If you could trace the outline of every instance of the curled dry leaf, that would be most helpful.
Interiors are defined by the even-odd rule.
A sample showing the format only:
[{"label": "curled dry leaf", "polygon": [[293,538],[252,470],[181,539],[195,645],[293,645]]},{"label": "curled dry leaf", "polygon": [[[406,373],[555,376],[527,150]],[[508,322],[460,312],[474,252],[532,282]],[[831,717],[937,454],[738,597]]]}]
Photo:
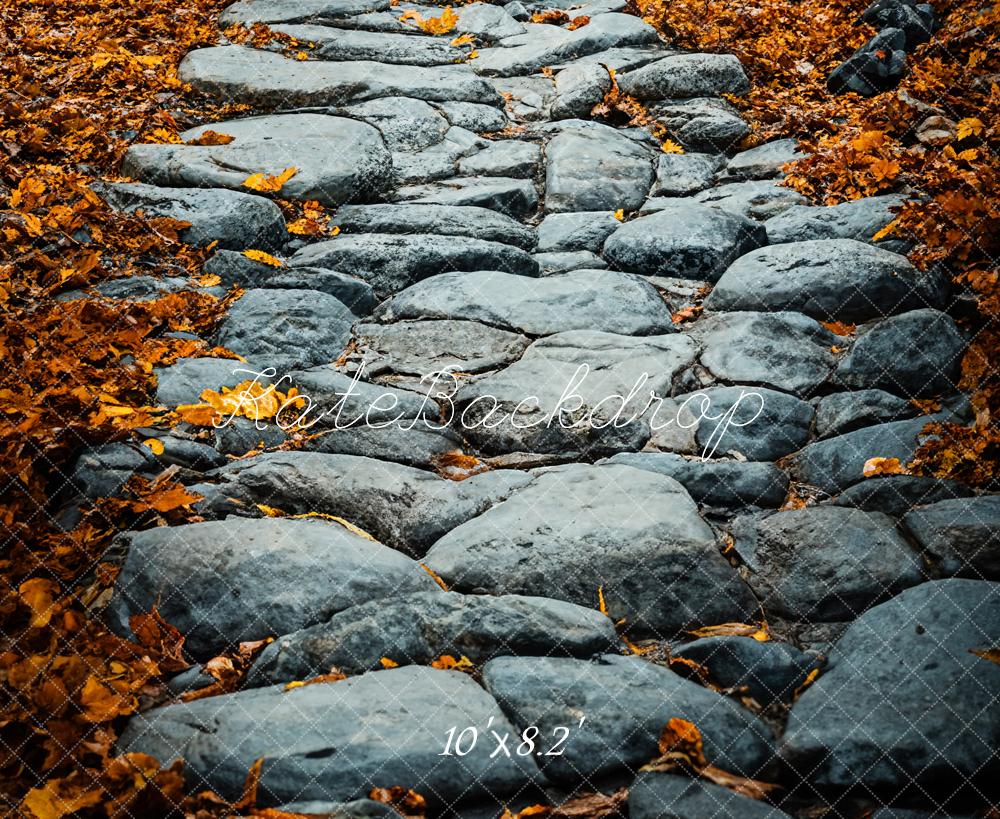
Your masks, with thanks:
[{"label": "curled dry leaf", "polygon": [[426,814],[427,806],[425,798],[414,790],[396,786],[386,788],[375,788],[370,791],[369,799],[389,805],[404,817],[422,817]]},{"label": "curled dry leaf", "polygon": [[235,138],[233,136],[218,132],[211,129],[207,129],[197,137],[188,141],[186,144],[196,146],[212,146],[225,145],[233,142]]},{"label": "curled dry leaf", "polygon": [[298,173],[298,168],[294,167],[288,167],[278,174],[272,175],[262,172],[255,173],[246,178],[242,183],[243,186],[255,191],[262,192],[272,193],[280,191],[285,184]]},{"label": "curled dry leaf", "polygon": [[897,475],[908,474],[907,469],[903,466],[898,458],[874,457],[867,460],[863,466],[862,475],[867,478],[884,475]]}]

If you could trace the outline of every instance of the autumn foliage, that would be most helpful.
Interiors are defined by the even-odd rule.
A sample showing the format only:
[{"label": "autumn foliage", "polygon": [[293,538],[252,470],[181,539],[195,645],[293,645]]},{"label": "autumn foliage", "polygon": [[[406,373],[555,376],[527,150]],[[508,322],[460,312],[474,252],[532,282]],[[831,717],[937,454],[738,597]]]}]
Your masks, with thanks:
[{"label": "autumn foliage", "polygon": [[1000,233],[1000,4],[971,0],[934,0],[933,5],[942,27],[908,59],[909,73],[897,89],[867,100],[855,94],[834,96],[825,88],[828,74],[876,32],[858,21],[869,0],[755,0],[744,2],[729,0],[635,0],[636,10],[680,48],[736,53],[749,73],[753,89],[747,97],[731,99],[752,125],[751,144],[786,135],[799,138],[806,157],[787,168],[787,184],[823,205],[897,190],[911,197],[887,231],[894,237],[913,242],[912,261],[923,269],[937,269],[957,282],[969,307],[961,316],[973,340],[963,363],[962,388],[972,392],[976,420],[972,426],[935,425],[938,438],[923,446],[911,469],[980,485],[996,485],[1000,457]]}]

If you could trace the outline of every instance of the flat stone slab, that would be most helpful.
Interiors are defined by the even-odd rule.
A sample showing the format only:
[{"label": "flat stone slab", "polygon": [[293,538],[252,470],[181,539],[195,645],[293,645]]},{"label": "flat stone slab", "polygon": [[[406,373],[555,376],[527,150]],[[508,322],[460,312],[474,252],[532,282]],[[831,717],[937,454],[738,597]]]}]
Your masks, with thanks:
[{"label": "flat stone slab", "polygon": [[226,8],[220,16],[220,25],[224,27],[238,23],[247,24],[258,23],[290,23],[306,21],[330,21],[346,16],[386,10],[391,6],[389,0],[239,0]]},{"label": "flat stone slab", "polygon": [[710,764],[750,778],[765,769],[773,752],[769,729],[732,701],[664,668],[637,658],[605,655],[595,662],[556,658],[545,659],[505,657],[488,662],[483,674],[484,684],[518,728],[535,725],[541,728],[539,738],[550,738],[556,725],[570,728],[560,756],[546,756],[547,742],[540,742],[535,758],[547,779],[565,786],[592,781],[608,774],[637,773],[640,767],[657,756],[658,737],[671,718],[692,721],[702,734],[705,754]]},{"label": "flat stone slab", "polygon": [[739,59],[730,54],[713,54],[693,53],[673,55],[620,75],[617,79],[622,92],[643,101],[715,96],[726,94],[741,95],[750,91],[749,81]]},{"label": "flat stone slab", "polygon": [[[217,391],[223,386],[234,387],[247,380],[253,380],[260,371],[250,364],[234,359],[205,357],[201,358],[179,358],[169,367],[155,369],[157,379],[156,400],[157,404],[173,407],[183,404],[199,403],[201,394],[206,388]],[[257,380],[261,385],[267,385],[271,380],[261,375]]]},{"label": "flat stone slab", "polygon": [[339,208],[332,221],[345,233],[409,234],[416,233],[466,237],[509,244],[531,251],[536,245],[535,231],[507,215],[479,207],[405,203],[398,204],[348,205]]},{"label": "flat stone slab", "polygon": [[359,60],[344,62],[312,61],[304,68],[304,62],[284,57],[277,53],[230,45],[205,48],[189,52],[178,67],[178,77],[202,93],[229,101],[239,101],[263,108],[284,109],[347,104],[382,97],[409,97],[426,101],[464,101],[498,105],[503,104],[492,85],[477,76],[465,65],[423,67]]},{"label": "flat stone slab", "polygon": [[505,366],[520,358],[530,341],[524,336],[474,321],[444,320],[404,321],[392,324],[360,324],[355,329],[356,358],[349,359],[350,363],[364,364],[365,371],[374,377],[387,373],[422,377],[449,369],[456,372],[473,373]]},{"label": "flat stone slab", "polygon": [[350,339],[351,327],[356,318],[349,308],[334,296],[314,290],[277,289],[253,289],[245,292],[230,308],[214,335],[216,343],[264,368],[273,367],[280,376],[291,370],[333,362],[340,356]]},{"label": "flat stone slab", "polygon": [[728,268],[704,303],[706,310],[797,311],[821,320],[856,323],[942,302],[944,290],[936,279],[921,273],[903,256],[850,239],[804,241],[761,248],[739,258]]},{"label": "flat stone slab", "polygon": [[332,114],[358,119],[371,125],[379,130],[394,155],[394,165],[398,154],[413,153],[441,145],[449,134],[450,126],[447,120],[435,107],[424,101],[401,97],[382,97],[328,110]]},{"label": "flat stone slab", "polygon": [[489,472],[460,481],[447,480],[427,471],[361,457],[307,452],[287,452],[266,454],[230,464],[217,474],[220,483],[216,491],[219,501],[234,497],[252,514],[256,502],[274,506],[290,514],[302,514],[313,511],[342,517],[393,548],[420,555],[437,539],[460,524],[480,514],[518,488],[531,482],[527,474],[511,470]]},{"label": "flat stone slab", "polygon": [[763,179],[782,175],[782,168],[788,163],[804,158],[805,154],[798,151],[798,139],[789,138],[768,142],[736,154],[727,164],[727,175],[743,179]]},{"label": "flat stone slab", "polygon": [[1000,683],[1000,666],[972,653],[1000,643],[1000,583],[955,579],[924,583],[867,612],[848,628],[830,652],[827,671],[794,703],[780,752],[798,775],[820,787],[848,788],[862,783],[869,792],[899,794],[903,791],[948,793],[971,782],[993,782],[998,769],[995,738],[1000,732],[1000,713],[994,704]]},{"label": "flat stone slab", "polygon": [[[873,242],[874,236],[895,218],[893,209],[904,203],[905,197],[892,194],[853,200],[833,206],[821,207],[795,205],[768,219],[765,225],[770,242],[776,244],[818,239],[853,239],[858,241]],[[890,246],[901,242],[890,236],[877,243],[890,249],[898,249]]]},{"label": "flat stone slab", "polygon": [[546,149],[546,189],[544,205],[546,212],[613,210],[621,208],[629,211],[638,209],[645,199],[653,180],[652,153],[648,148],[608,126],[590,123],[591,127],[584,129],[568,129],[551,138]]},{"label": "flat stone slab", "polygon": [[911,402],[881,390],[869,389],[837,393],[822,397],[816,404],[817,408],[815,430],[818,438],[827,438],[876,424],[906,419],[918,414],[918,409]]},{"label": "flat stone slab", "polygon": [[400,665],[428,665],[442,655],[467,658],[477,665],[499,656],[588,656],[615,650],[620,643],[611,620],[597,610],[541,597],[466,595],[438,590],[358,605],[333,616],[329,621],[279,638],[263,651],[254,665],[248,681],[252,686],[306,679],[329,671],[333,666],[350,675],[382,668],[381,658],[388,658]]},{"label": "flat stone slab", "polygon": [[735,549],[749,570],[748,582],[754,590],[765,610],[798,621],[812,622],[852,620],[870,607],[923,580],[923,568],[918,554],[896,530],[895,522],[885,514],[833,506],[822,506],[783,512],[757,520],[743,518],[734,525]]},{"label": "flat stone slab", "polygon": [[1000,495],[986,495],[977,497],[948,499],[913,510],[903,519],[903,524],[924,550],[938,558],[941,571],[948,574],[990,580],[1000,579]]},{"label": "flat stone slab", "polygon": [[757,220],[766,220],[794,206],[807,204],[808,200],[792,188],[785,187],[772,180],[753,180],[749,181],[731,182],[699,192],[693,196],[695,200],[705,205]]},{"label": "flat stone slab", "polygon": [[383,303],[374,315],[378,321],[389,322],[410,319],[461,319],[474,320],[534,336],[540,336],[575,329],[590,329],[621,334],[645,335],[671,332],[674,328],[665,304],[652,286],[635,276],[604,270],[583,270],[536,279],[494,271],[444,273],[410,287]]},{"label": "flat stone slab", "polygon": [[681,334],[645,337],[625,336],[596,331],[578,330],[550,335],[533,343],[516,363],[459,388],[453,402],[462,434],[489,453],[529,452],[598,454],[641,447],[649,437],[649,429],[643,418],[659,396],[669,395],[675,374],[693,362],[697,347],[691,339]]},{"label": "flat stone slab", "polygon": [[788,492],[788,480],[783,471],[774,464],[750,461],[686,459],[677,454],[664,452],[617,453],[607,462],[622,464],[668,476],[678,481],[697,503],[724,509],[738,509],[749,507],[776,508],[784,502]]},{"label": "flat stone slab", "polygon": [[811,318],[795,312],[762,313],[758,312],[715,314],[693,325],[690,333],[704,345],[700,362],[712,376],[720,381],[761,385],[797,394],[808,394],[827,381],[836,360],[830,349],[838,343],[838,337]]},{"label": "flat stone slab", "polygon": [[123,163],[122,173],[156,185],[171,187],[219,187],[246,191],[242,183],[254,173],[279,174],[291,166],[298,171],[281,189],[282,198],[315,200],[329,206],[376,197],[387,187],[390,178],[391,158],[378,131],[370,125],[354,120],[317,114],[286,114],[214,123],[186,131],[181,136],[186,142],[195,139],[208,129],[234,137],[230,144],[211,146],[164,144],[143,144],[130,146]]},{"label": "flat stone slab", "polygon": [[522,276],[536,276],[539,266],[526,251],[512,245],[460,236],[443,236],[431,234],[384,234],[364,233],[339,236],[330,240],[309,245],[296,253],[289,262],[292,267],[321,267],[345,270],[369,282],[377,293],[385,295],[393,294],[423,279],[445,272],[486,270],[499,270]]},{"label": "flat stone slab", "polygon": [[700,205],[689,200],[669,200],[659,212],[625,222],[604,244],[604,256],[615,268],[643,275],[654,275],[717,281],[729,265],[739,257],[765,244],[766,236],[763,227],[743,217]]},{"label": "flat stone slab", "polygon": [[450,39],[419,35],[344,29],[321,25],[273,25],[270,29],[290,36],[300,41],[316,44],[307,53],[322,60],[338,62],[365,61],[387,64],[424,67],[451,65],[463,60],[467,53],[460,48],[451,46]]},{"label": "flat stone slab", "polygon": [[459,174],[470,176],[499,177],[533,179],[542,163],[542,151],[539,145],[531,142],[516,140],[498,140],[475,154],[458,161]]},{"label": "flat stone slab", "polygon": [[724,165],[724,159],[714,154],[685,153],[683,154],[664,154],[657,159],[656,178],[650,192],[651,197],[687,196],[710,186]]},{"label": "flat stone slab", "polygon": [[621,224],[610,210],[588,212],[548,213],[537,228],[538,240],[536,251],[549,253],[586,250],[596,253],[600,252],[607,237],[617,229]]},{"label": "flat stone slab", "polygon": [[112,208],[129,213],[141,212],[147,216],[164,217],[189,222],[190,226],[181,230],[179,236],[181,241],[202,247],[217,241],[219,247],[235,250],[254,248],[271,250],[282,246],[288,238],[283,217],[277,205],[262,197],[229,190],[197,190],[182,188],[167,188],[135,183],[100,183],[91,186]]},{"label": "flat stone slab", "polygon": [[688,151],[716,154],[725,153],[733,149],[750,133],[750,129],[738,111],[728,102],[716,97],[701,97],[697,98],[672,100],[650,105],[648,110],[656,120],[667,128],[672,138]]},{"label": "flat stone slab", "polygon": [[699,516],[696,505],[680,484],[670,478],[625,466],[572,464],[545,469],[536,475],[530,484],[484,514],[454,529],[434,544],[424,562],[456,590],[485,589],[491,593],[545,595],[587,606],[595,606],[600,588],[612,619],[624,619],[630,632],[665,637],[685,628],[751,617],[756,604],[745,585],[717,549],[712,531]]},{"label": "flat stone slab", "polygon": [[238,800],[248,771],[257,759],[264,759],[259,786],[260,806],[307,800],[345,801],[367,797],[374,788],[400,787],[417,790],[439,809],[461,800],[493,802],[517,794],[539,778],[535,764],[529,757],[490,755],[494,746],[482,740],[466,756],[444,755],[448,726],[471,726],[484,736],[489,736],[487,726],[499,733],[516,733],[491,696],[465,674],[421,667],[405,667],[376,672],[336,682],[309,685],[286,691],[279,687],[250,690],[156,709],[131,718],[117,745],[120,752],[143,752],[167,761],[183,756],[187,774],[195,790],[212,789],[226,799]]},{"label": "flat stone slab", "polygon": [[667,773],[647,772],[639,774],[630,789],[628,803],[630,819],[688,819],[695,816],[738,816],[742,819],[789,819],[789,815],[769,804],[748,797],[702,779],[693,779],[686,776]]},{"label": "flat stone slab", "polygon": [[108,620],[119,633],[130,634],[128,619],[131,614],[148,613],[153,607],[185,636],[185,647],[196,659],[208,659],[242,642],[285,633],[324,621],[336,612],[365,601],[408,591],[433,591],[437,586],[416,562],[394,550],[355,534],[337,523],[309,520],[231,518],[226,520],[157,528],[123,535],[120,543],[128,552],[115,587]]},{"label": "flat stone slab", "polygon": [[538,206],[538,194],[532,182],[526,179],[506,177],[482,176],[478,177],[461,177],[424,185],[415,185],[398,188],[393,195],[394,201],[456,206],[471,206],[487,208],[515,218],[525,218],[534,213]]},{"label": "flat stone slab", "polygon": [[472,68],[479,74],[496,77],[528,76],[538,71],[544,66],[553,65],[615,47],[642,45],[659,42],[656,31],[648,24],[634,16],[618,13],[606,13],[592,16],[589,24],[572,31],[549,25],[526,24],[524,34],[503,40],[502,48],[481,49],[477,58],[471,61]]}]

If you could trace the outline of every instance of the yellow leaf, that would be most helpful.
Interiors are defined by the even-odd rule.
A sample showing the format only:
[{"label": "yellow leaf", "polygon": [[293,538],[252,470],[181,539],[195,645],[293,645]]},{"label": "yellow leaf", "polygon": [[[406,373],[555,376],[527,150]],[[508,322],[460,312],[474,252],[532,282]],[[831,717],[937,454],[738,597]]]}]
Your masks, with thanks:
[{"label": "yellow leaf", "polygon": [[870,477],[882,475],[907,474],[907,471],[898,458],[873,457],[867,460],[864,465],[862,472],[864,477]]},{"label": "yellow leaf", "polygon": [[380,660],[380,664],[386,669],[396,668],[400,666],[398,663],[392,660],[387,657],[382,657]]},{"label": "yellow leaf", "polygon": [[792,697],[792,701],[795,702],[798,698],[819,676],[820,672],[820,668],[813,668],[807,675],[803,683],[794,690]]},{"label": "yellow leaf", "polygon": [[465,672],[470,671],[474,669],[474,665],[470,659],[462,654],[458,660],[453,655],[442,655],[431,663],[431,667],[438,669]]},{"label": "yellow leaf", "polygon": [[451,40],[449,44],[453,47],[458,47],[464,45],[475,45],[475,38],[469,34],[463,34]]},{"label": "yellow leaf", "polygon": [[164,450],[164,444],[159,439],[153,438],[149,438],[142,443],[149,448],[153,453],[153,454],[158,456],[163,454]]},{"label": "yellow leaf", "polygon": [[598,593],[598,607],[600,612],[606,616],[608,616],[608,611],[603,593],[603,586],[599,586],[597,593]]},{"label": "yellow leaf", "polygon": [[619,221],[624,221],[624,210],[620,208],[613,212],[614,218]]},{"label": "yellow leaf", "polygon": [[318,518],[338,523],[353,533],[370,541],[376,542],[375,538],[359,527],[340,517],[318,512],[309,512],[290,516],[295,519],[299,519]]},{"label": "yellow leaf", "polygon": [[277,192],[281,190],[285,183],[297,174],[299,168],[293,167],[288,167],[281,173],[277,175],[271,175],[264,173],[257,173],[253,174],[243,181],[242,185],[253,190],[261,192]]},{"label": "yellow leaf", "polygon": [[985,129],[984,123],[980,119],[973,117],[961,119],[957,124],[956,132],[958,140],[962,140],[973,135],[977,136],[983,133]]},{"label": "yellow leaf", "polygon": [[87,808],[101,805],[105,800],[104,792],[99,788],[92,790],[80,792],[69,783],[70,787],[63,787],[64,780],[56,780],[48,781],[43,787],[30,790],[23,799],[22,806],[30,812],[24,815],[33,816],[37,819],[58,819],[75,814]]},{"label": "yellow leaf", "polygon": [[105,722],[121,714],[127,713],[134,709],[135,702],[123,697],[106,684],[101,682],[97,677],[92,674],[87,678],[80,696],[80,703],[84,710],[83,718],[91,722]]},{"label": "yellow leaf", "polygon": [[280,509],[262,504],[255,504],[258,509],[267,517],[284,517],[285,513]]},{"label": "yellow leaf", "polygon": [[260,250],[253,249],[243,250],[243,255],[251,260],[259,262],[278,268],[284,267],[285,263],[276,257]]},{"label": "yellow leaf", "polygon": [[45,627],[49,622],[55,611],[54,602],[55,597],[58,592],[58,586],[54,581],[44,578],[34,578],[26,581],[19,586],[18,593],[22,603],[28,606],[31,611],[30,627],[35,628]]},{"label": "yellow leaf", "polygon": [[684,149],[678,144],[666,138],[662,143],[661,148],[664,153],[671,154],[685,154]]}]

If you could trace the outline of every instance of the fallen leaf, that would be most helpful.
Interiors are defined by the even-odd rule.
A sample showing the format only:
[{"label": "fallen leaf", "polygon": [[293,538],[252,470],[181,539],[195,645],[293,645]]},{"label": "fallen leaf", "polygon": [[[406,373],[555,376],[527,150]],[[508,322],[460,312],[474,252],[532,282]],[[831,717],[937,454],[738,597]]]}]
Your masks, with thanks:
[{"label": "fallen leaf", "polygon": [[188,140],[186,144],[196,146],[212,146],[225,145],[233,142],[235,137],[209,129],[207,129],[202,134],[195,138]]},{"label": "fallen leaf", "polygon": [[245,179],[242,183],[243,186],[259,192],[267,192],[271,193],[280,191],[285,184],[298,173],[298,168],[294,167],[288,167],[278,175],[270,175],[262,172],[253,174]]},{"label": "fallen leaf", "polygon": [[32,578],[19,585],[18,592],[19,600],[31,610],[30,628],[41,628],[47,625],[56,611],[54,602],[60,588],[54,581],[44,578]]},{"label": "fallen leaf", "polygon": [[864,463],[862,473],[865,478],[882,475],[888,475],[909,474],[898,458],[874,457],[869,459]]},{"label": "fallen leaf", "polygon": [[243,255],[251,260],[259,262],[278,268],[284,267],[285,263],[276,257],[263,251],[254,249],[243,250]]}]

